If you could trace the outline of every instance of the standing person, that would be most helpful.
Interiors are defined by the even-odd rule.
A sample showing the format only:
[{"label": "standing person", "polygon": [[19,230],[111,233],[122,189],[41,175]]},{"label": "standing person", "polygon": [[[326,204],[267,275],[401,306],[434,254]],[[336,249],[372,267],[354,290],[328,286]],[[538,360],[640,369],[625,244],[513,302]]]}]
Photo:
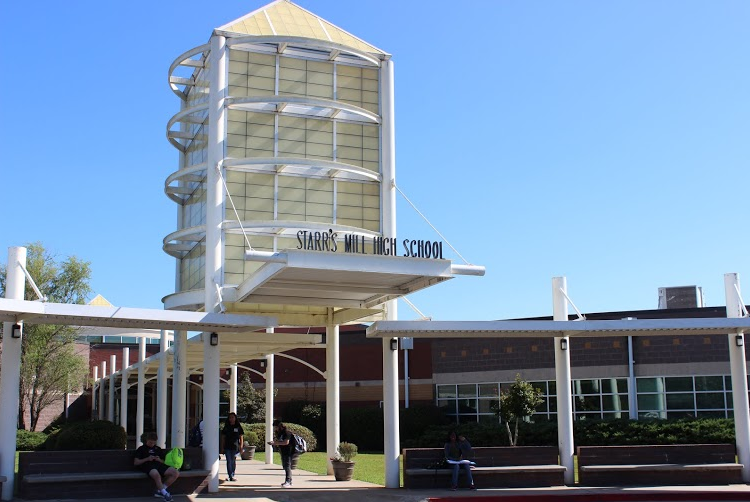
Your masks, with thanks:
[{"label": "standing person", "polygon": [[280,420],[275,420],[273,424],[277,440],[268,442],[269,445],[278,446],[281,457],[282,463],[285,473],[285,482],[280,486],[287,488],[292,486],[292,475],[291,462],[293,453],[291,444],[292,434]]},{"label": "standing person", "polygon": [[466,472],[468,481],[470,485],[470,490],[475,490],[471,468],[473,464],[469,459],[471,452],[471,446],[467,439],[463,436],[457,436],[456,431],[451,431],[444,448],[445,452],[445,457],[452,469],[452,477],[451,490],[455,491],[458,487],[458,478],[460,466],[464,466]]},{"label": "standing person", "polygon": [[151,432],[142,434],[141,439],[143,443],[136,451],[134,465],[149,476],[154,482],[157,489],[154,496],[163,498],[167,502],[171,502],[173,497],[166,489],[179,477],[179,472],[173,467],[164,464],[165,453],[156,443],[158,437],[156,433]]},{"label": "standing person", "polygon": [[236,467],[236,455],[242,450],[244,438],[244,432],[242,427],[237,418],[236,413],[230,412],[223,428],[221,438],[221,449],[225,453],[228,478],[229,481],[236,481],[235,475]]}]

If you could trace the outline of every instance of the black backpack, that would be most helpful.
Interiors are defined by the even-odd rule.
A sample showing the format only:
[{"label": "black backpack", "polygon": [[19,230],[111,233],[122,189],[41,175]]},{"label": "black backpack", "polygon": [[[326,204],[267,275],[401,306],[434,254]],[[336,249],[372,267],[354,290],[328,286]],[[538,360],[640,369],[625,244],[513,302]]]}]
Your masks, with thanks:
[{"label": "black backpack", "polygon": [[192,428],[189,434],[188,446],[193,447],[200,447],[202,443],[202,437],[199,424]]},{"label": "black backpack", "polygon": [[303,437],[296,434],[292,434],[290,443],[292,444],[293,454],[301,454],[307,452],[307,442]]}]

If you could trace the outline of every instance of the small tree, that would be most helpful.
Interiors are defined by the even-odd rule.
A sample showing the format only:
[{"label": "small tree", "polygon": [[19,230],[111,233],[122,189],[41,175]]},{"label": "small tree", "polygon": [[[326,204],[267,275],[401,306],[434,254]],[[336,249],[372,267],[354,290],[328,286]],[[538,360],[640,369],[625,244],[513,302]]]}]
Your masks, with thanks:
[{"label": "small tree", "polygon": [[[261,392],[255,389],[249,375],[246,371],[239,376],[237,388],[237,407],[239,416],[244,418],[247,423],[260,423],[265,421],[266,403],[265,392]],[[276,389],[274,389],[274,395],[276,395]]]},{"label": "small tree", "polygon": [[[71,389],[79,388],[88,372],[88,360],[77,352],[75,344],[79,331],[76,327],[60,325],[26,324],[22,340],[22,360],[20,376],[19,413],[19,428],[35,431],[38,420],[43,411]],[[91,273],[89,263],[80,260],[73,256],[60,263],[39,242],[27,245],[27,270],[41,291],[46,294],[51,302],[83,304],[90,291],[89,281]],[[0,296],[4,296],[7,272],[4,266],[0,265]],[[32,299],[36,297],[30,283],[26,280],[25,299]],[[26,424],[24,418],[27,408],[30,415],[30,424]]]},{"label": "small tree", "polygon": [[[499,398],[499,406],[496,406],[497,413],[505,424],[508,433],[509,441],[511,446],[516,446],[518,438],[518,424],[520,419],[533,415],[537,407],[543,402],[542,391],[533,387],[530,383],[522,380],[519,374],[517,374],[515,381],[511,387],[506,391],[502,391]],[[515,422],[514,432],[512,434],[510,425],[511,421]]]}]

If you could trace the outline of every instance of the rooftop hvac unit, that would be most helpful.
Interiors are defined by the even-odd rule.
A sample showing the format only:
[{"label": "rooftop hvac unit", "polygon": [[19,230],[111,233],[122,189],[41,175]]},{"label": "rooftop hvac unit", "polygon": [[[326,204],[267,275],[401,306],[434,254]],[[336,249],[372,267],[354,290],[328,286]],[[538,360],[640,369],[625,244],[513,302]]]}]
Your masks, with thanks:
[{"label": "rooftop hvac unit", "polygon": [[658,288],[658,309],[699,308],[704,306],[703,295],[702,288],[697,286],[685,286],[681,287],[664,287]]}]

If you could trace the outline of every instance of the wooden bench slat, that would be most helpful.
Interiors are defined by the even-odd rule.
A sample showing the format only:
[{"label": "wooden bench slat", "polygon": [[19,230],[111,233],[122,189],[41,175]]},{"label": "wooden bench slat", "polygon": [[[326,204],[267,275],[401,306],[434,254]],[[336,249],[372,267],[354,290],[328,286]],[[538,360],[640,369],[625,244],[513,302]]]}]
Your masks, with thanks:
[{"label": "wooden bench slat", "polygon": [[[94,473],[78,473],[56,474],[32,474],[23,476],[23,482],[30,483],[62,483],[101,480],[107,480],[148,479],[145,473],[137,471],[128,471],[130,472]],[[189,471],[180,471],[180,478],[195,477],[204,477],[210,474],[211,470],[191,470]]]},{"label": "wooden bench slat", "polygon": [[735,446],[731,444],[690,444],[683,445],[590,446],[578,448],[579,483],[583,485],[596,486],[612,485],[621,486],[637,484],[731,484],[741,482],[743,465],[735,462]]},{"label": "wooden bench slat", "polygon": [[584,472],[609,471],[632,471],[636,470],[653,471],[701,470],[736,470],[740,471],[745,467],[741,464],[733,463],[735,464],[650,464],[628,465],[621,464],[611,465],[580,466],[579,469]]},{"label": "wooden bench slat", "polygon": [[[556,447],[527,447],[474,447],[471,459],[478,464],[471,469],[472,476],[481,487],[537,486],[559,486],[564,484],[564,473],[567,469],[558,463],[558,451]],[[451,467],[429,468],[444,458],[444,448],[403,449],[404,486],[408,488],[425,488],[448,484],[453,471]],[[465,469],[460,468],[460,476],[464,476]]]},{"label": "wooden bench slat", "polygon": [[[134,450],[92,450],[90,451],[67,451],[23,452],[19,453],[19,474],[20,484],[19,491],[22,498],[29,499],[42,499],[59,498],[60,493],[64,493],[72,498],[118,498],[132,496],[147,496],[153,493],[153,482],[149,477],[134,466]],[[201,490],[205,485],[211,470],[203,469],[203,456],[201,448],[184,448],[185,462],[190,462],[192,469],[180,472],[180,476],[170,489],[173,494],[192,493]]]}]

